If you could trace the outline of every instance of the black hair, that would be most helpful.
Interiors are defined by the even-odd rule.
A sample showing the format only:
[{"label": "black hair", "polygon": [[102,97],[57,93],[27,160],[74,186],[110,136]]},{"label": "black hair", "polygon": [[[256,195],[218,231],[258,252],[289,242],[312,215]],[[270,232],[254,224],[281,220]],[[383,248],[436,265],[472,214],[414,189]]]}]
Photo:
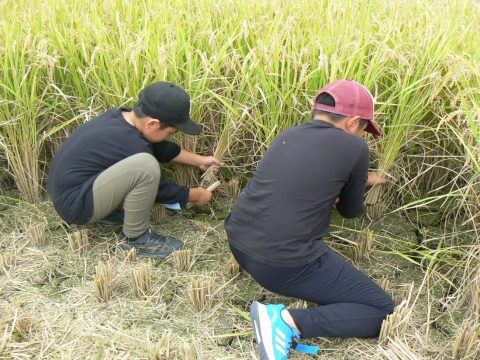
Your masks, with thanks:
[{"label": "black hair", "polygon": [[[137,103],[135,103],[133,107],[133,111],[136,117],[141,118],[139,119],[143,119],[148,116],[147,115],[143,113]],[[163,122],[159,119],[157,119],[160,123],[160,129],[162,130],[168,127],[174,127],[174,126],[167,124]]]},{"label": "black hair", "polygon": [[[312,119],[317,115],[324,115],[328,117],[331,121],[336,122],[341,121],[347,117],[343,115],[329,112],[321,110],[312,110]],[[329,93],[322,93],[316,98],[315,103],[335,107],[335,100]],[[360,121],[360,127],[364,128],[368,125],[368,120],[362,119]]]}]

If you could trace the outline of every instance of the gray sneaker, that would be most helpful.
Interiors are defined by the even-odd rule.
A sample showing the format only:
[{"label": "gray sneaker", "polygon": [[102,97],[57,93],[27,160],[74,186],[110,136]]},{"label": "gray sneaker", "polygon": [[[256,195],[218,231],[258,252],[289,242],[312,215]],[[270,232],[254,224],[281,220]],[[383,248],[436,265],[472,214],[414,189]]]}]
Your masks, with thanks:
[{"label": "gray sneaker", "polygon": [[137,248],[139,257],[140,256],[161,259],[168,257],[173,252],[182,248],[183,246],[183,242],[175,238],[167,237],[156,233],[149,229],[139,237],[135,238],[129,238],[124,235],[123,230],[118,237],[126,243],[122,246],[126,249]]}]

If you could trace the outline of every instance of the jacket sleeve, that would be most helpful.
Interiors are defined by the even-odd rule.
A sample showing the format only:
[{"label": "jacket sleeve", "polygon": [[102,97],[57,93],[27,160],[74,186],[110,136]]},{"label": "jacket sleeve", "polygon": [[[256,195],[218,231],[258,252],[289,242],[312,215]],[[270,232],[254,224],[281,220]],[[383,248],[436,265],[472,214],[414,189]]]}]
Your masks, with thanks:
[{"label": "jacket sleeve", "polygon": [[188,201],[189,193],[189,187],[183,186],[161,179],[156,197],[155,202],[165,204],[174,204],[178,202],[181,208],[185,208]]},{"label": "jacket sleeve", "polygon": [[166,140],[160,142],[151,144],[153,154],[158,161],[162,163],[170,162],[173,159],[180,153],[181,149],[178,145],[172,142]]},{"label": "jacket sleeve", "polygon": [[349,180],[342,189],[339,195],[339,202],[336,207],[339,212],[343,217],[352,218],[359,216],[363,211],[363,200],[368,174],[369,151],[368,146],[365,142],[360,152],[360,155],[352,170]]}]

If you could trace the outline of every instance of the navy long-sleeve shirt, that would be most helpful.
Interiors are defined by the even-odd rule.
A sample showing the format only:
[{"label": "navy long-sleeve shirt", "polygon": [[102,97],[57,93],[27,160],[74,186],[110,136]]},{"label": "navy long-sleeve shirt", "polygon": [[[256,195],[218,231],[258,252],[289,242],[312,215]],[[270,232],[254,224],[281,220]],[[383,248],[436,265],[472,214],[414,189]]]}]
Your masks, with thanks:
[{"label": "navy long-sleeve shirt", "polygon": [[[147,141],[137,129],[126,121],[121,112],[128,108],[115,108],[109,110],[75,130],[66,140],[54,157],[51,164],[48,181],[48,190],[55,208],[64,221],[69,223],[78,224],[86,224],[93,214],[93,198],[92,185],[99,174],[106,169],[118,162],[135,154],[145,152],[154,155],[159,162],[169,162],[179,154],[181,150],[179,146],[169,141],[164,141],[152,144]],[[188,198],[188,188],[162,181],[159,191],[164,200],[178,201],[185,206]]]},{"label": "navy long-sleeve shirt", "polygon": [[292,127],[277,136],[264,156],[246,187],[241,193],[225,223],[225,227],[231,245],[256,260],[273,266],[288,267],[302,266],[321,256],[328,249],[323,239],[328,230],[333,206],[339,196],[338,211],[345,217],[355,217],[363,212],[363,197],[368,174],[369,149],[366,142],[324,121],[314,120],[310,123]]}]

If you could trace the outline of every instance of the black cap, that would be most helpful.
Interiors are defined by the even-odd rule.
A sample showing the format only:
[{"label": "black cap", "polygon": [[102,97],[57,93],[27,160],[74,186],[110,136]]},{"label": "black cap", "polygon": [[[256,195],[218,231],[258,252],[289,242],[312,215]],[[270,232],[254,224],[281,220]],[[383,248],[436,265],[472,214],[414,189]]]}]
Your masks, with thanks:
[{"label": "black cap", "polygon": [[158,82],[150,85],[143,89],[136,104],[137,108],[146,115],[159,120],[163,123],[173,126],[190,135],[196,135],[200,133],[202,129],[201,125],[194,122],[190,119],[190,98],[186,92],[175,84],[167,82]]}]

